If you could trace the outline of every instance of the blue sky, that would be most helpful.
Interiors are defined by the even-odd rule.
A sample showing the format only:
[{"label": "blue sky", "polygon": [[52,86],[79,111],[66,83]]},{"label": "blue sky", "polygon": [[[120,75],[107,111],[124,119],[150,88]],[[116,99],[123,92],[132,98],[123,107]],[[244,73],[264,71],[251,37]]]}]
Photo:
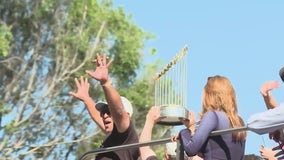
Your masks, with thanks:
[{"label": "blue sky", "polygon": [[[184,45],[189,45],[188,56],[188,109],[192,110],[196,113],[200,112],[201,106],[201,93],[208,76],[212,76],[217,74],[225,76],[229,78],[235,88],[237,95],[240,114],[246,122],[252,114],[266,110],[263,100],[259,92],[259,89],[262,83],[268,80],[280,80],[278,73],[280,68],[284,65],[284,1],[278,0],[271,1],[263,0],[248,0],[231,1],[219,0],[211,1],[207,0],[199,1],[182,0],[176,1],[163,1],[159,0],[151,1],[114,0],[115,6],[120,6],[124,8],[127,14],[131,14],[134,22],[146,31],[150,31],[158,37],[148,42],[144,50],[145,63],[150,63],[155,59],[161,58],[166,64],[181,50]],[[249,132],[246,149],[246,154],[259,154],[259,147],[263,144],[271,148],[275,143],[268,139],[268,135],[258,135],[252,132]],[[284,88],[282,83],[280,88],[272,92],[279,103],[284,101]],[[157,54],[153,57],[150,53],[150,48],[157,48]]]}]

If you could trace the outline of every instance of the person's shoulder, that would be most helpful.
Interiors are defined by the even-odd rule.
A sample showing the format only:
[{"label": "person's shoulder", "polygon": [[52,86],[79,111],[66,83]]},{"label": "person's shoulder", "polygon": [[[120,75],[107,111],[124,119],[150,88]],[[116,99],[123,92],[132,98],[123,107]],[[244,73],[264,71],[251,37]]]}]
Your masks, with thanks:
[{"label": "person's shoulder", "polygon": [[211,111],[205,112],[207,113],[203,116],[206,117],[209,119],[217,118],[220,117],[218,118],[223,117],[227,117],[225,112],[221,111],[213,110],[209,110]]},{"label": "person's shoulder", "polygon": [[203,115],[206,116],[215,116],[219,113],[216,112],[219,112],[214,110],[210,110],[208,111]]}]

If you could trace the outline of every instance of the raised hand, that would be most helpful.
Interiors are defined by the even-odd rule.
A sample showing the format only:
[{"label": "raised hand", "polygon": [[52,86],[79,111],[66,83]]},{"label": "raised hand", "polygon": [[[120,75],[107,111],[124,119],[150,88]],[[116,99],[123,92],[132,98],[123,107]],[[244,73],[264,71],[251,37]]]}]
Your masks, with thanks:
[{"label": "raised hand", "polygon": [[86,69],[86,73],[90,75],[92,77],[97,80],[102,84],[106,83],[108,80],[108,70],[112,62],[112,60],[110,60],[107,64],[106,59],[106,54],[103,54],[102,58],[98,53],[95,60],[92,61],[97,64],[96,70],[95,71],[87,70]]},{"label": "raised hand", "polygon": [[262,158],[270,160],[274,160],[275,159],[276,160],[277,159],[276,156],[277,151],[273,151],[273,150],[269,148],[265,148],[264,146],[261,146],[259,151]]},{"label": "raised hand", "polygon": [[188,119],[180,118],[179,120],[189,129],[194,129],[195,127],[194,128],[195,124],[195,117],[194,112],[190,111],[188,111]]},{"label": "raised hand", "polygon": [[276,157],[279,159],[284,159],[284,144],[282,143],[278,143],[280,144],[272,149],[272,150],[278,152],[275,154],[275,158]]},{"label": "raised hand", "polygon": [[158,122],[160,119],[160,107],[158,106],[155,106],[151,107],[146,117],[147,120],[150,120],[154,123]]},{"label": "raised hand", "polygon": [[174,134],[171,138],[172,143],[173,142],[177,142],[179,139],[179,133]]},{"label": "raised hand", "polygon": [[281,84],[277,81],[268,81],[264,83],[263,83],[260,89],[260,91],[263,96],[267,96],[269,92],[270,91],[279,87],[280,85]]},{"label": "raised hand", "polygon": [[89,89],[90,85],[87,78],[83,78],[81,75],[80,80],[80,81],[76,78],[75,77],[75,81],[77,88],[77,92],[69,92],[69,94],[78,99],[83,101],[90,97],[89,94]]}]

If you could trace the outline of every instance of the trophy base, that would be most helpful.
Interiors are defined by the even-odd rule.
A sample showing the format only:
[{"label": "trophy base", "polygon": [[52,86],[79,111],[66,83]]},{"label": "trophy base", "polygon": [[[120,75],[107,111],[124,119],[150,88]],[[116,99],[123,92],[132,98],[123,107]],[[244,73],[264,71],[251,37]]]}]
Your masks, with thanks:
[{"label": "trophy base", "polygon": [[183,123],[179,120],[182,119],[188,119],[188,110],[184,107],[179,106],[175,105],[172,105],[168,106],[162,106],[160,110],[160,114],[161,120],[157,122],[157,124],[164,125],[170,125],[172,126],[177,125],[183,125]]}]

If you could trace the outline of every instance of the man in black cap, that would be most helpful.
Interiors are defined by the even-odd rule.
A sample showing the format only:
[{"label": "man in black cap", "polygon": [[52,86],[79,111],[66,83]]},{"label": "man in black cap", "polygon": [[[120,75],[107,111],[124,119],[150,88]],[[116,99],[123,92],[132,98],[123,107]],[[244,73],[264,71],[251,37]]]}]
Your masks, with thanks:
[{"label": "man in black cap", "polygon": [[[70,92],[71,95],[80,100],[84,102],[85,106],[86,106],[91,117],[102,130],[106,135],[106,137],[102,144],[102,147],[108,147],[121,145],[135,143],[139,141],[138,135],[133,124],[131,120],[131,116],[133,112],[131,103],[124,97],[121,97],[115,88],[112,86],[110,78],[108,76],[108,69],[112,61],[106,62],[106,57],[105,53],[102,58],[98,53],[95,61],[97,65],[96,71],[92,71],[88,70],[85,72],[95,79],[100,82],[105,95],[106,103],[100,102],[96,104],[93,100],[89,95],[89,89],[90,85],[88,82],[87,78],[80,77],[80,80],[74,79],[77,87],[77,92]],[[134,160],[138,159],[139,155],[139,148],[130,148],[132,149],[127,149],[110,152],[99,154],[96,156],[96,160]]]}]

